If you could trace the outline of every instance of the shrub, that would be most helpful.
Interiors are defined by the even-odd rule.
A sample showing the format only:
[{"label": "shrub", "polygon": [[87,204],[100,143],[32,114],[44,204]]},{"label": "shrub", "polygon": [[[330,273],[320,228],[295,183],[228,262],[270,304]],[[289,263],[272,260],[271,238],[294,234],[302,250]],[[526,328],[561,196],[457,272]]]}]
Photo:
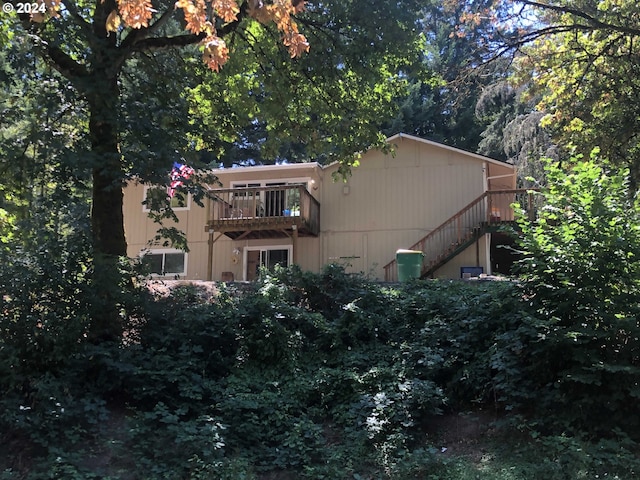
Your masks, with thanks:
[{"label": "shrub", "polygon": [[524,255],[519,265],[523,297],[536,312],[535,334],[530,331],[521,338],[523,344],[520,363],[527,366],[525,372],[532,381],[530,388],[538,393],[534,401],[541,410],[553,409],[562,415],[553,415],[553,421],[569,426],[588,429],[597,434],[606,434],[617,427],[636,432],[639,420],[633,407],[640,395],[637,380],[640,369],[640,261],[640,222],[638,206],[630,190],[628,170],[617,170],[607,162],[598,158],[596,151],[589,161],[576,160],[570,171],[566,172],[552,163],[548,164],[549,188],[542,194],[545,205],[534,222],[521,216],[518,223],[523,233],[520,247]]}]

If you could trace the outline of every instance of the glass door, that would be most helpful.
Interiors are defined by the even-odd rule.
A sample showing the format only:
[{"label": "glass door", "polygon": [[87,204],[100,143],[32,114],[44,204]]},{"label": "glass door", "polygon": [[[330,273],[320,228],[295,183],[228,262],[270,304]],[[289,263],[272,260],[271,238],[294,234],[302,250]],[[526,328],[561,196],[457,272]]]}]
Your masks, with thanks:
[{"label": "glass door", "polygon": [[245,280],[252,281],[258,279],[260,267],[264,267],[271,270],[277,265],[285,267],[289,266],[292,253],[291,247],[287,248],[275,247],[246,247]]},{"label": "glass door", "polygon": [[272,249],[270,250],[265,250],[261,251],[261,266],[265,267],[272,271],[276,264],[286,268],[289,264],[289,249]]}]

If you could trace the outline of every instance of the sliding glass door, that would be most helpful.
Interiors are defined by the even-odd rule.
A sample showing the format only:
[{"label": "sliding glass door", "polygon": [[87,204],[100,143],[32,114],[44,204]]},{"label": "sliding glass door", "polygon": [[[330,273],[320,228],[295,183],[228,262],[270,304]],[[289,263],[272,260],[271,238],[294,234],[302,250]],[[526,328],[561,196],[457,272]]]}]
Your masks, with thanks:
[{"label": "sliding glass door", "polygon": [[246,247],[245,277],[247,281],[252,281],[258,278],[260,267],[265,267],[271,270],[277,265],[285,267],[289,266],[292,254],[291,247]]}]

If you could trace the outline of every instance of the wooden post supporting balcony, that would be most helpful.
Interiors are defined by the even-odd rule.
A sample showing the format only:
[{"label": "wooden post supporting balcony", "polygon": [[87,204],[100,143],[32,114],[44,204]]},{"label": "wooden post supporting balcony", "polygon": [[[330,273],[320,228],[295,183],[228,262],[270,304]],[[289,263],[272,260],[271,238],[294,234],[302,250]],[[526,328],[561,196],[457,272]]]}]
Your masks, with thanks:
[{"label": "wooden post supporting balcony", "polygon": [[294,225],[292,229],[293,229],[292,236],[292,261],[293,265],[298,263],[298,231],[297,226]]}]

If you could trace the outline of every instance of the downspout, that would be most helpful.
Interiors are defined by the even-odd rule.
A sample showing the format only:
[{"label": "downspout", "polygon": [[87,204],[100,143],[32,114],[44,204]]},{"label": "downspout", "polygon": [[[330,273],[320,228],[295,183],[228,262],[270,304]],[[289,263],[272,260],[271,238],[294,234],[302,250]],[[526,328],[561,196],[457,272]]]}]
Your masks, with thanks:
[{"label": "downspout", "polygon": [[485,246],[486,250],[487,266],[487,275],[492,275],[492,267],[490,253],[491,255],[491,234],[489,233],[487,234],[486,235],[486,242]]},{"label": "downspout", "polygon": [[489,189],[489,179],[492,177],[489,177],[489,166],[488,162],[483,162],[483,193],[488,191]]},{"label": "downspout", "polygon": [[[491,260],[490,256],[491,234],[489,233],[484,233],[485,245],[485,270],[487,274],[491,274]],[[483,167],[484,194],[489,191],[489,182],[492,177],[490,177],[489,167],[490,167],[488,162],[484,162]],[[485,198],[485,208],[486,216],[485,221],[490,221],[490,216],[491,212],[489,211],[490,205],[488,195]],[[478,236],[476,243],[476,254],[477,266],[480,266],[480,244],[479,244],[481,236]]]},{"label": "downspout", "polygon": [[209,198],[207,204],[206,218],[207,218],[209,222],[208,233],[208,243],[207,266],[207,281],[212,281],[213,271],[212,265],[213,255],[213,248],[214,240],[213,242],[214,231],[212,227],[212,209],[211,207],[213,199]]},{"label": "downspout", "polygon": [[208,245],[207,268],[207,281],[212,281],[213,273],[213,268],[212,264],[213,256],[213,247],[214,243],[213,239],[214,235],[214,230],[209,227],[208,234],[209,236],[208,241]]}]

